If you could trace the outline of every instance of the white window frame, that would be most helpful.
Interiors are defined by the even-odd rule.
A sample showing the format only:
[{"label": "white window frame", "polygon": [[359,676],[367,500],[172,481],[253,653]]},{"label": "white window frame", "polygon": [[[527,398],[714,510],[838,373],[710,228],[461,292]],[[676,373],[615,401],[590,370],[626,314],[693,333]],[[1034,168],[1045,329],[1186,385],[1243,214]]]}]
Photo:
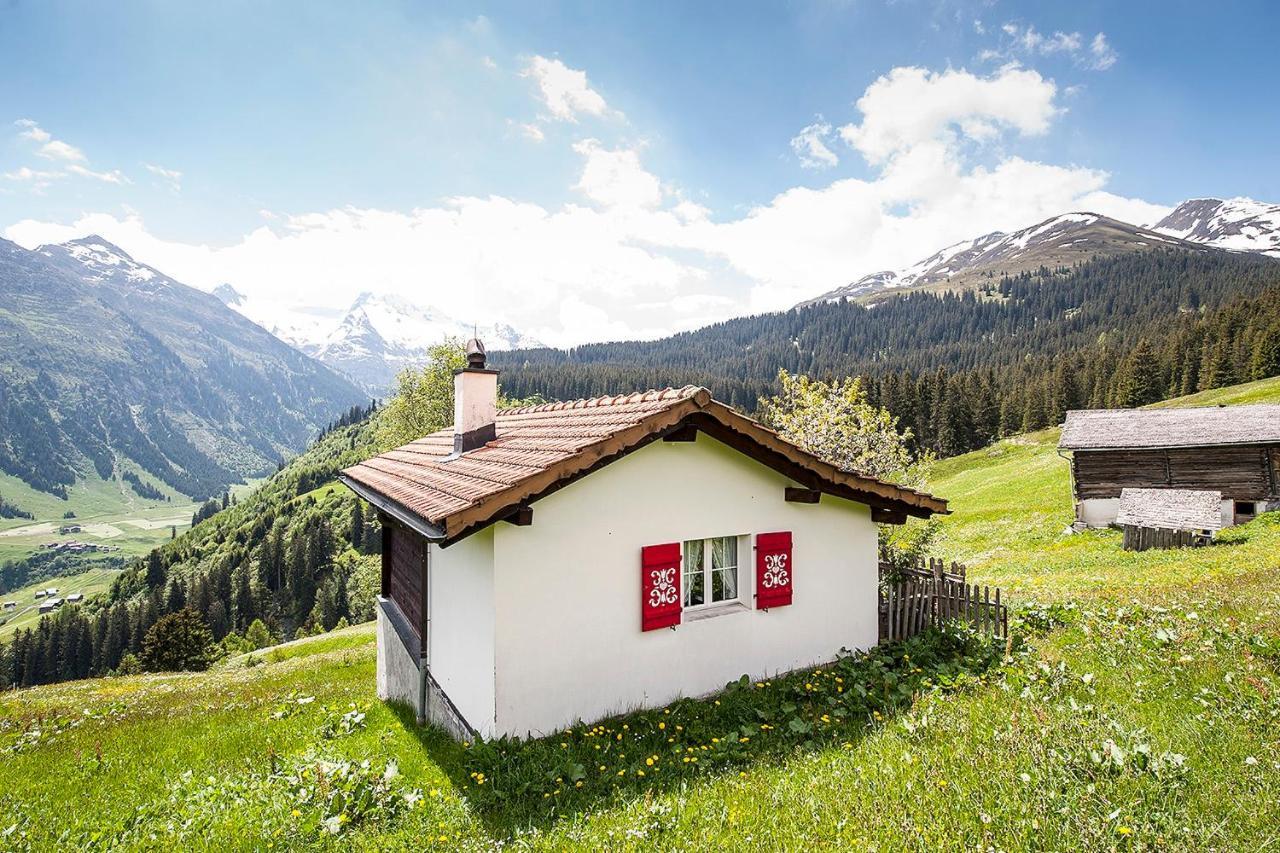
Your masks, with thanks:
[{"label": "white window frame", "polygon": [[[748,585],[752,577],[751,573],[744,573],[744,556],[749,550],[750,536],[742,533],[681,540],[681,600],[683,612],[693,614],[744,605],[750,594]],[[735,568],[737,576],[737,593],[735,597],[717,601],[710,601],[713,570],[711,566],[712,560],[710,543],[716,539],[735,539],[737,546],[737,562]],[[684,604],[687,588],[687,580],[690,574],[685,565],[686,545],[699,540],[702,544],[703,565],[701,571],[703,586],[703,604]]]}]

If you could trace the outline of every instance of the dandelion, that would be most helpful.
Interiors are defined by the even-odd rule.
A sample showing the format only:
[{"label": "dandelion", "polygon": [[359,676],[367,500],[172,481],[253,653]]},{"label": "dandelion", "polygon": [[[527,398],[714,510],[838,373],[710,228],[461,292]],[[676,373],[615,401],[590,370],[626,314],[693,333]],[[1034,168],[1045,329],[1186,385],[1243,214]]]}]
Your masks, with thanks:
[{"label": "dandelion", "polygon": [[646,758],[646,765],[652,767],[654,763],[654,759],[650,757],[651,758]]},{"label": "dandelion", "polygon": [[658,726],[659,730],[665,730],[666,726],[666,722],[659,722]]}]

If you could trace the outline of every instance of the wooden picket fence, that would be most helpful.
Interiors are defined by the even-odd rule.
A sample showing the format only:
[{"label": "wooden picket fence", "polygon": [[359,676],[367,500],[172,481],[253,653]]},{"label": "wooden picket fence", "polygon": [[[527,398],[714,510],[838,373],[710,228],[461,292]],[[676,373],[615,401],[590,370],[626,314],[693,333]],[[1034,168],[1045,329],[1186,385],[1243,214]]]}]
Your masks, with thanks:
[{"label": "wooden picket fence", "polygon": [[954,562],[948,566],[941,560],[932,558],[927,562],[896,572],[896,580],[887,579],[892,569],[884,564],[880,564],[880,640],[902,640],[918,634],[930,626],[953,622],[967,623],[978,631],[1002,640],[1008,637],[1008,608],[1002,603],[1000,589],[983,586],[967,583],[965,566]]}]

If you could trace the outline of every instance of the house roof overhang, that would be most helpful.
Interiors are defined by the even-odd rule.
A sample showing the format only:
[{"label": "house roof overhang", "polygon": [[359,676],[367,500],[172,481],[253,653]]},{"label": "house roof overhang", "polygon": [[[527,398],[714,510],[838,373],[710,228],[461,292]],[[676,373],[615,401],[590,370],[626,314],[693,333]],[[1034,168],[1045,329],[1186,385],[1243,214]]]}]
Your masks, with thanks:
[{"label": "house roof overhang", "polygon": [[[493,475],[481,465],[488,459],[496,459],[504,446],[504,421],[514,426],[521,416],[564,412],[565,431],[572,432],[572,414],[633,402],[661,401],[630,421],[588,440],[542,465],[522,465],[507,482],[479,479],[479,485],[468,484],[468,494],[450,494],[452,501],[435,514],[414,509],[415,490],[461,492],[443,456],[427,456],[413,465],[406,461],[411,444],[342,471],[339,479],[364,499],[428,539],[448,546],[650,443],[692,427],[808,488],[882,510],[882,517],[896,521],[949,513],[946,501],[929,494],[841,469],[781,438],[776,432],[712,399],[707,389],[691,388],[512,410],[498,414],[498,439],[461,457],[472,457],[477,478]],[[419,441],[442,443],[452,430],[443,430]]]}]

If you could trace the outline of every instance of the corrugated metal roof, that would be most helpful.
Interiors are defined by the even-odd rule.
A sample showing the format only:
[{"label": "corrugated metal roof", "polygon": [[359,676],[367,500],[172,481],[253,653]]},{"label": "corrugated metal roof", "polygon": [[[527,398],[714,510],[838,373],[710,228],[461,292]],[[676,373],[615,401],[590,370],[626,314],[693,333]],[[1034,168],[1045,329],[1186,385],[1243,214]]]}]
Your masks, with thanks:
[{"label": "corrugated metal roof", "polygon": [[1173,530],[1217,530],[1222,528],[1222,496],[1220,492],[1203,490],[1124,488],[1121,494],[1117,524]]},{"label": "corrugated metal roof", "polygon": [[497,414],[495,441],[453,458],[453,429],[446,428],[342,471],[345,481],[369,498],[386,499],[449,539],[502,514],[604,461],[629,450],[678,424],[691,415],[706,416],[727,427],[745,447],[759,446],[761,454],[786,455],[788,462],[831,481],[835,487],[867,493],[870,500],[920,515],[946,511],[946,502],[921,492],[839,470],[782,440],[772,431],[713,400],[706,389],[690,386],[503,410]]},{"label": "corrugated metal roof", "polygon": [[1280,443],[1280,404],[1255,404],[1221,407],[1166,409],[1069,411],[1063,426],[1059,447],[1072,450],[1111,449],[1132,449]]}]

